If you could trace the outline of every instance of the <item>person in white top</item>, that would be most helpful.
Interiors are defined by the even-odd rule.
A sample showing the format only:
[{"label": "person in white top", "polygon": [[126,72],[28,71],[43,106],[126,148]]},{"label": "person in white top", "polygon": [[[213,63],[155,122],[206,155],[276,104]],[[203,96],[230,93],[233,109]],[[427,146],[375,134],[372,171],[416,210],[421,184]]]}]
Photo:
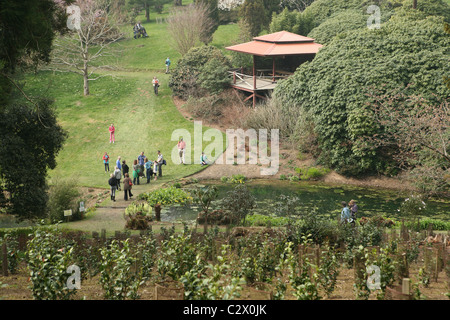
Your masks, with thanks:
[{"label": "person in white top", "polygon": [[[157,162],[158,170],[158,177],[162,177],[162,166],[164,163],[163,155],[161,153],[159,149],[158,151],[158,157],[156,161]],[[156,171],[155,173],[155,179],[156,177]]]},{"label": "person in white top", "polygon": [[159,81],[156,76],[154,77],[153,78],[152,82],[154,89],[155,96],[156,95],[158,95],[158,90],[160,83],[159,85]]}]

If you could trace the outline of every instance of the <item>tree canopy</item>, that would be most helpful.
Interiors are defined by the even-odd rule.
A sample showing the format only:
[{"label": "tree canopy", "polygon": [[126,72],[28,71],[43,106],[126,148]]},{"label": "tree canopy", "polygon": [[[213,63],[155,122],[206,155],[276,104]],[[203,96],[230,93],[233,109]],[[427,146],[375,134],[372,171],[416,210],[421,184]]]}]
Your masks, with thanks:
[{"label": "tree canopy", "polygon": [[34,0],[15,1],[11,0],[2,0],[0,4],[0,211],[16,215],[21,219],[43,217],[47,199],[46,173],[48,168],[54,168],[56,164],[55,159],[65,138],[65,132],[57,123],[52,101],[49,97],[30,97],[24,90],[24,85],[18,81],[23,70],[49,61],[52,44],[55,34],[65,32],[66,17],[64,9],[64,5],[72,1]]},{"label": "tree canopy", "polygon": [[408,10],[403,8],[378,29],[372,30],[365,28],[349,31],[337,37],[326,46],[321,49],[313,61],[300,66],[292,77],[279,83],[273,94],[287,103],[298,105],[312,117],[314,124],[314,131],[317,135],[319,148],[318,155],[321,162],[346,174],[356,175],[371,172],[387,172],[389,164],[385,151],[360,143],[360,137],[377,134],[378,127],[373,120],[373,110],[367,105],[371,102],[368,94],[375,88],[385,93],[403,87],[406,95],[421,95],[432,103],[436,95],[442,97],[448,97],[450,92],[443,79],[449,73],[448,52],[450,40],[444,29],[444,17],[428,16],[425,12]]}]

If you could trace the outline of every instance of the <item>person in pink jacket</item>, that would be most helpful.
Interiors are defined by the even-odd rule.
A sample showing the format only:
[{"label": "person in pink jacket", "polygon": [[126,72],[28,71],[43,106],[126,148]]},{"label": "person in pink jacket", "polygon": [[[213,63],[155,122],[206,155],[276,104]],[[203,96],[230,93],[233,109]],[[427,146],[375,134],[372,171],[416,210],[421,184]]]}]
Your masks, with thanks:
[{"label": "person in pink jacket", "polygon": [[110,139],[110,143],[113,142],[111,143],[115,143],[115,128],[113,124],[111,124],[110,128],[109,126]]},{"label": "person in pink jacket", "polygon": [[178,146],[179,155],[181,164],[184,164],[185,162],[185,152],[186,144],[182,137],[179,141],[177,146]]}]

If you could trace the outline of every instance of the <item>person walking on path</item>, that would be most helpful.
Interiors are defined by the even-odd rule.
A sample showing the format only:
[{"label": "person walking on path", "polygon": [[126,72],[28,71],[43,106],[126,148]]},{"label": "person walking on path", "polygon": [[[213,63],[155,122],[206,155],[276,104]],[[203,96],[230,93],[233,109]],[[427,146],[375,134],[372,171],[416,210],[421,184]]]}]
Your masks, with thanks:
[{"label": "person walking on path", "polygon": [[150,180],[153,174],[153,172],[152,168],[153,162],[146,158],[145,160],[145,164],[144,164],[146,171],[147,180],[147,184],[150,183]]},{"label": "person walking on path", "polygon": [[114,173],[112,173],[108,182],[110,186],[111,190],[111,200],[115,202],[115,194],[117,187],[117,181],[115,177]]},{"label": "person walking on path", "polygon": [[121,158],[119,155],[118,158],[116,161],[116,165],[119,170],[122,170],[121,159]]},{"label": "person walking on path", "polygon": [[137,159],[138,159],[138,163],[140,168],[139,175],[140,177],[145,178],[144,172],[144,168],[146,156],[145,157],[144,152],[141,152]]},{"label": "person walking on path", "polygon": [[115,168],[114,175],[116,179],[117,185],[117,189],[120,191],[121,190],[120,181],[122,177],[121,170],[116,166]]},{"label": "person walking on path", "polygon": [[158,90],[160,85],[159,83],[159,79],[155,76],[154,75],[152,82],[153,88],[154,86],[154,91],[155,95],[158,95]]},{"label": "person walking on path", "polygon": [[105,152],[102,159],[104,164],[105,170],[105,172],[109,172],[110,171],[109,168],[109,154],[108,156],[107,152]]},{"label": "person walking on path", "polygon": [[169,73],[169,70],[171,62],[168,56],[167,59],[165,61],[166,70],[165,72],[166,74]]},{"label": "person walking on path", "polygon": [[110,128],[109,126],[110,139],[110,143],[113,142],[111,143],[115,143],[115,128],[113,124],[111,124]]},{"label": "person walking on path", "polygon": [[138,160],[134,160],[133,165],[133,173],[132,171],[133,183],[135,185],[139,185],[139,175],[140,167],[137,161]]},{"label": "person walking on path", "polygon": [[125,160],[123,160],[122,163],[122,171],[124,178],[126,173],[127,174],[129,173],[129,169],[128,165],[127,165]]},{"label": "person walking on path", "polygon": [[127,173],[123,176],[125,177],[123,181],[124,199],[126,201],[128,200],[128,196],[130,198],[134,195],[131,193],[132,187],[132,183],[131,178],[130,178],[128,173]]},{"label": "person walking on path", "polygon": [[178,149],[180,161],[181,164],[185,164],[185,152],[186,144],[182,137],[178,143]]}]

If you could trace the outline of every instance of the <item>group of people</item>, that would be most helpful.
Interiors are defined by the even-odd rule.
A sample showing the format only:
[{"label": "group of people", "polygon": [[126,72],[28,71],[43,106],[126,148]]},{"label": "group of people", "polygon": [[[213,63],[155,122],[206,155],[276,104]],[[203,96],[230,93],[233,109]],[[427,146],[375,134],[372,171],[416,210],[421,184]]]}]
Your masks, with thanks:
[{"label": "group of people", "polygon": [[[121,160],[120,155],[117,160],[114,171],[110,176],[108,183],[111,189],[111,200],[115,202],[116,191],[122,190],[121,181],[122,177],[124,178],[122,183],[124,194],[124,200],[127,200],[133,196],[131,192],[133,185],[140,185],[140,179],[146,178],[149,184],[153,175],[156,181],[158,177],[162,177],[162,165],[166,165],[166,162],[159,150],[158,151],[156,160],[152,161],[145,156],[143,151],[133,162],[131,176],[130,175],[130,169],[125,160]],[[103,159],[105,167],[105,172],[109,172],[109,155],[105,152]]]},{"label": "group of people", "polygon": [[341,204],[343,208],[341,212],[341,223],[350,223],[354,225],[356,220],[356,216],[358,209],[358,207],[355,200],[351,200],[348,204],[344,201],[343,200]]},{"label": "group of people", "polygon": [[[185,156],[186,144],[182,137],[180,139],[177,144],[178,152],[180,163],[181,164],[186,164],[185,161]],[[204,152],[203,151],[200,158],[200,162],[201,166],[207,165],[210,163],[206,156]]]},{"label": "group of people", "polygon": [[149,37],[145,29],[141,23],[141,21],[140,21],[136,23],[133,28],[134,38],[135,39],[136,39],[142,36],[143,37]]}]

